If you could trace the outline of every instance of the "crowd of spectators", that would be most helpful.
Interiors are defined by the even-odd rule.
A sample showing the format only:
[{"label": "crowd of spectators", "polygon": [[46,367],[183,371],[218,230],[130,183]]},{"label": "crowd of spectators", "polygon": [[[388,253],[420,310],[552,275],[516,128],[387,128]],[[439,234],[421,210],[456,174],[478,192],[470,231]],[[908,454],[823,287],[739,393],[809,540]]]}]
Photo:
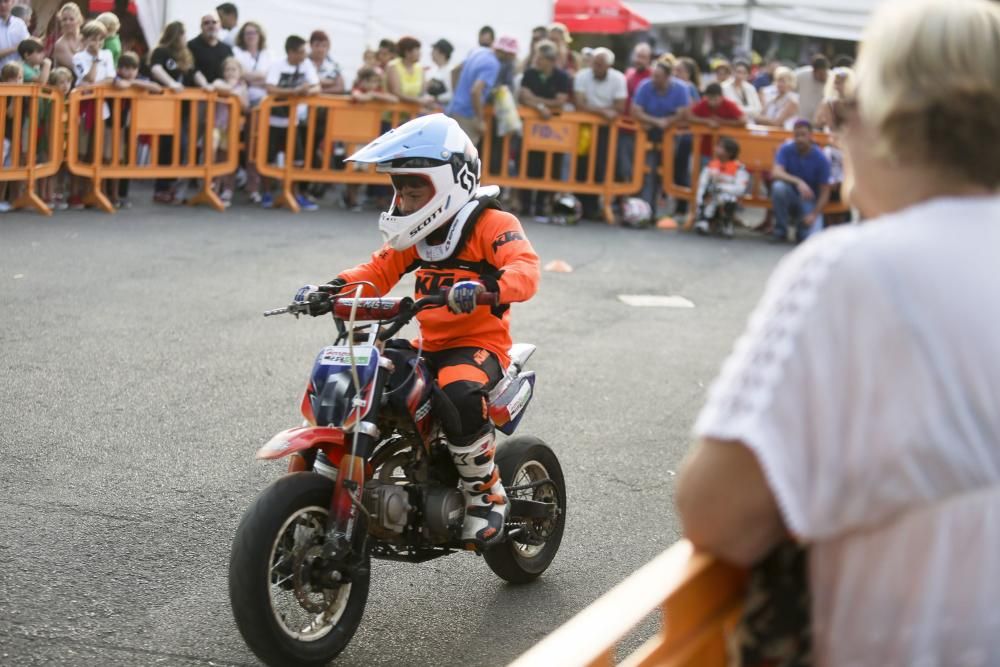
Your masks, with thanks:
[{"label": "crowd of spectators", "polygon": [[[820,129],[832,128],[852,77],[848,61],[833,67],[823,55],[797,70],[772,61],[755,67],[745,60],[715,60],[705,76],[694,59],[655,52],[647,42],[636,43],[627,67],[617,66],[614,52],[607,48],[573,50],[573,37],[562,23],[536,27],[531,33],[528,57],[518,61],[519,41],[485,26],[479,31],[477,48],[460,55],[446,38],[439,39],[429,48],[430,65],[424,65],[425,47],[416,37],[387,38],[365,52],[360,70],[347,73],[330,55],[331,37],[322,30],[286,39],[283,56],[277,57],[261,23],[251,20],[241,22],[238,7],[227,2],[201,17],[199,34],[189,38],[181,21],[168,23],[151,51],[131,77],[123,76],[118,67],[122,55],[118,17],[108,12],[86,22],[77,5],[69,1],[58,10],[59,36],[47,57],[42,41],[29,36],[25,22],[11,14],[14,0],[0,0],[0,65],[18,65],[25,81],[65,82],[68,69],[74,86],[107,83],[123,86],[145,81],[149,87],[179,90],[190,87],[234,93],[246,111],[255,108],[267,94],[349,94],[354,101],[408,102],[417,105],[421,113],[444,112],[453,117],[477,145],[491,138],[484,136],[486,112],[498,90],[505,86],[512,100],[545,118],[575,109],[611,120],[626,116],[634,118],[657,147],[668,128],[703,123],[713,127],[754,123],[793,129],[808,121]],[[617,154],[608,159],[609,129],[601,126],[586,142],[597,142],[596,181],[611,177],[629,182],[633,174],[634,133],[620,131]],[[274,204],[268,186],[243,156],[238,179],[221,179],[217,187],[222,200],[230,203],[239,186],[250,201],[266,207]],[[645,157],[646,176],[640,194],[655,216],[687,214],[685,200],[677,201],[673,210],[661,192],[657,169],[663,152],[656,148]],[[672,138],[675,181],[690,187],[692,159],[710,163],[714,149],[708,138],[695,151],[689,134]],[[528,176],[567,180],[571,161],[576,159],[577,173],[588,172],[587,155],[556,155],[546,175],[540,153],[528,154]],[[285,156],[287,116],[276,110],[271,113],[269,158],[304,160],[301,137],[294,137],[295,156]],[[552,211],[552,193],[526,191],[506,202],[523,214],[546,220]],[[166,204],[184,201],[184,184],[163,178],[154,184],[154,201]],[[65,202],[57,197],[63,188],[44,188],[55,207],[82,207],[81,184],[72,182]],[[325,189],[304,184],[295,195],[301,208],[313,211]],[[806,209],[781,184],[774,189],[775,203],[793,212]],[[228,117],[220,112],[212,129],[199,126],[199,135],[210,134],[218,151]],[[598,216],[602,205],[596,195],[580,195],[584,217]],[[819,152],[834,179],[843,176],[835,152]],[[158,154],[162,163],[169,163],[173,152],[172,137],[161,137]],[[358,187],[338,190],[348,207],[361,204]],[[806,202],[819,203],[819,187],[793,189]],[[184,112],[181,154],[186,153],[189,123],[204,121]],[[786,228],[787,215],[781,214],[774,231],[779,234]],[[775,174],[794,175],[776,161]],[[112,194],[122,206],[128,198]],[[303,119],[304,106],[295,111]]]}]

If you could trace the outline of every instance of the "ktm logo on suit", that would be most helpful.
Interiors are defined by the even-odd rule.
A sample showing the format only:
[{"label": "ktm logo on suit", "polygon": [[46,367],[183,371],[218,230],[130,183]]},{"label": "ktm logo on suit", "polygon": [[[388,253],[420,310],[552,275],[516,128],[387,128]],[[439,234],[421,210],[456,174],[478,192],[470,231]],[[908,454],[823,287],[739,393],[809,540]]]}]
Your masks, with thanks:
[{"label": "ktm logo on suit", "polygon": [[450,272],[421,271],[416,277],[415,286],[415,293],[419,295],[425,295],[436,294],[440,292],[442,288],[451,287],[455,282],[455,275]]}]

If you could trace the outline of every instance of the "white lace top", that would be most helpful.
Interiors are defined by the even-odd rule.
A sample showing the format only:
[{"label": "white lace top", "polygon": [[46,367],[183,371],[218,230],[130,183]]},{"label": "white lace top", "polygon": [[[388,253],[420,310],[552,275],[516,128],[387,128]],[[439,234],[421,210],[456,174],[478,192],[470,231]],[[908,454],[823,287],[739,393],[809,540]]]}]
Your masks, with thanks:
[{"label": "white lace top", "polygon": [[695,428],[698,436],[742,441],[757,455],[791,533],[809,545],[816,655],[822,665],[995,665],[1000,659],[1000,197],[934,200],[872,222],[824,232],[787,257],[772,276],[762,300],[713,387]]}]

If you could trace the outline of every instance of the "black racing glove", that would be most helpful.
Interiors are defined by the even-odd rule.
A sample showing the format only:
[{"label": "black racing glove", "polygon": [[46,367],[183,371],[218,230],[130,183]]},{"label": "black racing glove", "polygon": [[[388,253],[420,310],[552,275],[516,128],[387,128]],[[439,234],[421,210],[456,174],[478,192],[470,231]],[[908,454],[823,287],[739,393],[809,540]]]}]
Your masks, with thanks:
[{"label": "black racing glove", "polygon": [[348,284],[346,280],[338,276],[326,283],[326,285],[336,288],[330,293],[336,294],[339,293],[344,286]]}]

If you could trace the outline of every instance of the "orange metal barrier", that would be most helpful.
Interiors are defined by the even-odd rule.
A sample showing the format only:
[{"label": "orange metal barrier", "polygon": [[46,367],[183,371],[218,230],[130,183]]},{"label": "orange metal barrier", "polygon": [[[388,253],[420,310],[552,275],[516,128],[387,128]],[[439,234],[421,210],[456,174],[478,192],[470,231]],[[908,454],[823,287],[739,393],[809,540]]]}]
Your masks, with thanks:
[{"label": "orange metal barrier", "polygon": [[0,144],[2,148],[2,167],[0,171],[0,181],[23,183],[23,189],[13,203],[14,208],[31,207],[46,215],[51,215],[51,210],[36,192],[37,179],[54,176],[60,170],[63,155],[64,105],[62,94],[56,88],[31,84],[27,85],[3,85],[0,100]]},{"label": "orange metal barrier", "polygon": [[248,164],[254,164],[256,161],[256,155],[258,139],[258,130],[259,108],[253,108],[244,120],[246,132],[246,139],[240,148],[246,152],[246,160]]},{"label": "orange metal barrier", "polygon": [[[70,129],[66,157],[67,165],[71,173],[91,179],[92,184],[83,201],[111,213],[114,207],[102,190],[102,182],[113,179],[153,179],[202,178],[202,190],[188,201],[192,204],[205,203],[222,212],[226,208],[212,188],[212,179],[236,171],[238,160],[241,107],[238,98],[222,93],[190,89],[157,93],[102,85],[76,89],[70,95],[69,113]],[[228,111],[229,121],[215,133],[217,115],[224,109]],[[148,143],[148,157],[139,147]],[[220,150],[225,157],[216,156]]]},{"label": "orange metal barrier", "polygon": [[[294,213],[300,211],[293,192],[295,182],[366,184],[388,184],[388,176],[374,172],[374,166],[348,165],[337,164],[338,152],[348,156],[386,131],[419,114],[419,106],[407,104],[389,104],[374,102],[356,103],[347,96],[316,96],[302,97],[265,97],[258,108],[254,157],[260,176],[280,181],[281,190],[274,200],[276,206],[285,206]],[[270,123],[288,121],[287,130]]]},{"label": "orange metal barrier", "polygon": [[[634,194],[641,189],[644,172],[642,167],[648,144],[645,133],[637,130],[639,126],[630,119],[621,117],[611,121],[594,113],[566,112],[546,119],[536,110],[529,107],[518,107],[523,125],[517,159],[510,165],[513,136],[494,138],[492,130],[494,119],[490,115],[485,129],[481,156],[485,183],[526,189],[603,196],[605,221],[613,222],[611,205],[615,197]],[[618,148],[624,136],[634,144],[629,151],[632,166],[631,177],[627,180],[617,180],[616,175]],[[599,163],[604,175],[597,174]],[[498,150],[500,159],[493,157]]]},{"label": "orange metal barrier", "polygon": [[[761,194],[764,174],[773,168],[776,151],[785,141],[793,138],[793,132],[779,128],[755,125],[743,127],[725,127],[713,128],[700,124],[694,124],[687,127],[671,127],[665,134],[661,148],[663,152],[660,170],[663,190],[670,196],[689,201],[689,215],[684,227],[688,228],[694,223],[693,216],[696,209],[697,185],[701,171],[700,148],[703,137],[710,137],[713,147],[720,136],[730,136],[740,144],[739,160],[745,165],[751,176],[751,184],[747,194],[743,199],[743,205],[770,209],[770,199]],[[691,187],[679,186],[674,183],[673,138],[684,134],[692,134],[692,144]],[[849,210],[847,202],[829,202],[822,212],[827,213],[841,213]],[[822,147],[834,142],[831,134],[813,131],[813,141]]]},{"label": "orange metal barrier", "polygon": [[615,664],[617,644],[645,618],[658,609],[662,614],[662,625],[659,632],[618,664],[630,667],[721,667],[727,665],[727,643],[742,610],[746,581],[746,573],[694,550],[688,540],[681,540],[600,598],[515,661],[509,667],[608,667]]},{"label": "orange metal barrier", "polygon": [[[388,179],[370,166],[336,164],[337,151],[346,156],[391,128],[420,113],[420,108],[410,104],[356,103],[348,98],[331,96],[267,97],[260,103],[254,156],[260,175],[281,181],[281,190],[274,203],[299,211],[292,189],[295,182],[375,184],[387,184]],[[546,191],[604,195],[606,220],[611,221],[610,203],[615,196],[633,194],[641,188],[643,171],[636,169],[628,181],[615,180],[615,157],[621,136],[637,128],[630,119],[619,119],[613,122],[592,114],[568,113],[543,120],[535,109],[521,108],[524,131],[516,170],[508,170],[512,137],[493,137],[493,118],[488,116],[480,156],[483,166],[483,182],[487,184]],[[634,133],[633,162],[645,155],[647,143],[643,133]],[[552,170],[558,160],[567,160],[568,180]],[[288,130],[271,125],[276,110],[280,115],[279,122],[288,121]],[[604,167],[604,178],[597,177],[598,163]],[[492,161],[500,167],[490,169]]]}]

